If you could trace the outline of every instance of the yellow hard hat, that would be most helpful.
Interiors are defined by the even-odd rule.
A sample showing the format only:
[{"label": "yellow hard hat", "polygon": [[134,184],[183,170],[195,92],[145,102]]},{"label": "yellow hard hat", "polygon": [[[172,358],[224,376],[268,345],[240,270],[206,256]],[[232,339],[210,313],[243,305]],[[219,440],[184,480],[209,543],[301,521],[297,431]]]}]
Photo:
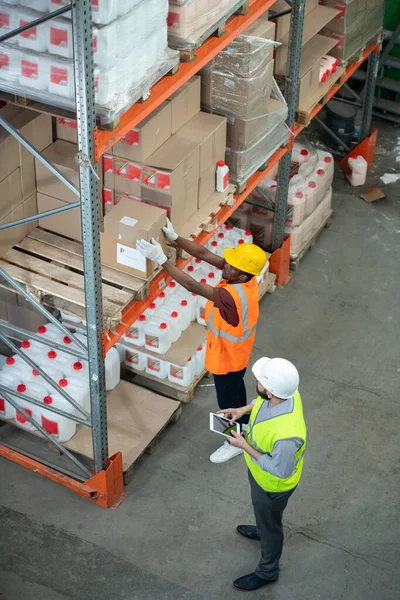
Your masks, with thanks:
[{"label": "yellow hard hat", "polygon": [[267,257],[265,252],[259,247],[253,244],[247,243],[243,243],[232,249],[224,249],[224,255],[225,261],[230,265],[242,271],[256,276],[260,275],[267,262]]}]

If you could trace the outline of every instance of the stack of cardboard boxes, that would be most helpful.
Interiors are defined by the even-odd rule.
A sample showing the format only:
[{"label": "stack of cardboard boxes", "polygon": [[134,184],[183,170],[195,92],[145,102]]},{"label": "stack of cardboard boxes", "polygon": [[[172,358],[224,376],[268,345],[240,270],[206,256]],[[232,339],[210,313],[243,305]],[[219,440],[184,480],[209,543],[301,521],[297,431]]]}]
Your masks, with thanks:
[{"label": "stack of cardboard boxes", "polygon": [[327,7],[333,8],[339,11],[336,17],[320,32],[337,43],[329,54],[343,61],[346,61],[359,51],[363,46],[380,33],[382,27],[384,12],[384,0],[321,0],[321,4]]},{"label": "stack of cardboard boxes", "polygon": [[[4,128],[0,127],[0,225],[37,215],[35,160],[32,154],[17,142]],[[52,142],[52,127],[51,116],[43,115],[27,110],[8,105],[1,109],[0,115],[14,127],[33,145],[41,152]],[[1,231],[0,236],[0,257],[3,255],[38,225],[35,220],[26,225],[22,225]]]},{"label": "stack of cardboard boxes", "polygon": [[273,83],[274,62],[273,58],[275,25],[265,15],[259,19],[202,70],[202,108],[208,112],[227,116],[228,132],[226,161],[230,169],[231,182],[242,183],[263,164],[274,151],[278,147],[287,140],[287,130],[282,124],[287,116],[287,107],[281,94]]},{"label": "stack of cardboard boxes", "polygon": [[114,146],[112,155],[105,155],[103,162],[104,178],[103,200],[106,213],[123,199],[128,199],[152,205],[163,209],[179,231],[192,216],[208,199],[215,191],[215,177],[217,161],[224,160],[226,145],[226,118],[200,112],[200,77],[193,78],[138,126],[127,134],[123,140]]},{"label": "stack of cardboard boxes", "polygon": [[[300,67],[300,79],[298,103],[298,110],[308,111],[321,98],[320,64],[322,56],[330,54],[336,43],[333,39],[320,35],[321,30],[329,24],[340,13],[333,8],[319,5],[319,0],[306,0],[305,9],[305,17],[302,41],[302,47]],[[276,32],[276,39],[281,45],[277,48],[275,60],[275,76],[281,88],[284,86],[284,77],[286,72],[289,48],[290,15],[286,15],[277,19]],[[285,2],[281,2],[276,8],[282,9],[290,7]],[[331,75],[332,81],[325,81],[327,86],[334,83],[335,75]]]}]

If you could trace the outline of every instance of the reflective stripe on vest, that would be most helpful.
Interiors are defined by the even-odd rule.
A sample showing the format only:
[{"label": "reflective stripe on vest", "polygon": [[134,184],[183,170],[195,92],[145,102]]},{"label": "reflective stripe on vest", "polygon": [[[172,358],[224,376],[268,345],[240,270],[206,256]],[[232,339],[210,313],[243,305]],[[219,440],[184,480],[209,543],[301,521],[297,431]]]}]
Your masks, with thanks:
[{"label": "reflective stripe on vest", "polygon": [[253,334],[256,329],[256,325],[249,330],[248,327],[248,303],[246,295],[241,284],[233,284],[233,286],[237,291],[241,304],[242,318],[243,330],[244,332],[242,336],[234,336],[225,332],[225,331],[216,329],[213,325],[213,320],[215,307],[212,308],[207,322],[207,326],[214,336],[223,338],[233,343],[245,341]]}]

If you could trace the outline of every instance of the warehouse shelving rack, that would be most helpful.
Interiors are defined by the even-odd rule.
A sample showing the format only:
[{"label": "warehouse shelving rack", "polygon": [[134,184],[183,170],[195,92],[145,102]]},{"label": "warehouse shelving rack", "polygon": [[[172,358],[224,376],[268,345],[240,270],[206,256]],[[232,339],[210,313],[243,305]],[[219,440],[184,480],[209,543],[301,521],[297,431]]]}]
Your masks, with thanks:
[{"label": "warehouse shelving rack", "polygon": [[[78,196],[79,201],[68,206],[66,210],[80,206],[82,218],[82,234],[88,347],[75,339],[78,350],[69,353],[89,360],[91,410],[89,414],[80,408],[81,416],[72,418],[77,422],[92,429],[93,447],[93,464],[90,468],[50,436],[23,409],[17,408],[48,441],[74,463],[80,474],[72,473],[43,459],[28,455],[22,451],[0,444],[0,455],[62,485],[104,507],[116,506],[124,497],[121,453],[108,457],[107,417],[104,366],[103,357],[154,299],[170,279],[163,272],[154,278],[150,285],[148,297],[142,301],[133,301],[124,313],[120,324],[112,331],[103,331],[102,309],[99,212],[96,208],[98,189],[97,165],[103,155],[128,132],[178,89],[274,4],[274,0],[249,0],[248,14],[234,17],[227,23],[226,32],[222,37],[211,37],[197,50],[194,62],[181,64],[177,74],[166,76],[154,86],[148,99],[142,103],[137,103],[126,111],[113,131],[100,130],[96,126],[91,35],[91,0],[74,0],[72,4],[59,10],[72,12],[78,141],[79,189],[72,184],[10,125],[0,116],[0,124],[41,161]],[[284,233],[291,154],[294,140],[305,127],[295,124],[295,119],[299,82],[301,43],[304,22],[305,0],[292,0],[289,40],[289,55],[285,94],[288,104],[287,126],[292,130],[288,145],[277,150],[269,160],[267,168],[252,175],[247,182],[245,191],[236,195],[234,206],[221,208],[217,215],[219,226],[231,216],[272,168],[279,163],[278,180],[271,266],[277,274],[277,282],[284,284],[289,280],[289,259],[290,241]],[[370,44],[364,51],[362,59],[356,63],[351,63],[340,83],[333,86],[325,100],[329,100],[365,60],[369,60],[362,124],[363,144],[371,146],[374,135],[370,136],[372,109],[380,44]],[[12,289],[21,294],[42,314],[65,334],[73,337],[55,318],[21,286],[0,267],[0,275]],[[0,322],[0,339],[14,352],[24,357],[4,330],[22,338],[35,336],[19,328]],[[17,402],[9,395],[13,390],[0,385],[1,395],[15,407]],[[0,226],[0,231],[37,219],[36,216]],[[203,232],[195,240],[204,245],[212,234]],[[24,359],[48,380],[47,375],[30,360]],[[39,218],[57,213],[59,208],[42,213]],[[321,109],[323,104],[317,104],[311,116],[315,117]],[[58,12],[41,18],[41,22],[62,13]],[[19,33],[19,29],[9,33],[8,38]],[[178,260],[178,266],[183,267],[186,261]],[[56,387],[65,397],[65,392]],[[35,400],[27,399],[35,405]]]}]

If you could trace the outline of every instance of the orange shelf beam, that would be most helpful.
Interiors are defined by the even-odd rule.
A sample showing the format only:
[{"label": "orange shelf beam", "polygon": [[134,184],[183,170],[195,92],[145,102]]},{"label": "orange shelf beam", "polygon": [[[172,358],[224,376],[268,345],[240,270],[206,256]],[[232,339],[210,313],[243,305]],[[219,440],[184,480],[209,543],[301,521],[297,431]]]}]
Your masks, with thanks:
[{"label": "orange shelf beam", "polygon": [[[123,314],[121,322],[114,331],[103,331],[103,351],[104,355],[119,340],[146,309],[161,292],[164,287],[173,279],[163,271],[150,282],[148,297],[141,301],[133,301],[132,303]],[[265,170],[259,171],[252,175],[247,182],[246,190],[242,193],[235,196],[235,205],[228,207],[222,207],[217,214],[218,223],[217,227],[223,224],[245,200],[260,182],[288,151],[289,147],[279,148],[271,157]],[[193,240],[200,244],[205,245],[215,232],[209,233],[203,232]],[[187,264],[188,260],[179,259],[176,266],[181,269]]]},{"label": "orange shelf beam", "polygon": [[275,0],[250,0],[247,15],[234,17],[226,24],[226,33],[220,37],[209,37],[196,52],[196,59],[189,63],[180,63],[179,71],[175,75],[163,77],[151,90],[150,96],[144,103],[136,103],[121,116],[119,126],[113,131],[107,131],[96,128],[94,132],[95,146],[95,161],[99,161],[101,156],[106,152],[132,129],[152,112],[209,62],[258,18],[273,5]]}]

